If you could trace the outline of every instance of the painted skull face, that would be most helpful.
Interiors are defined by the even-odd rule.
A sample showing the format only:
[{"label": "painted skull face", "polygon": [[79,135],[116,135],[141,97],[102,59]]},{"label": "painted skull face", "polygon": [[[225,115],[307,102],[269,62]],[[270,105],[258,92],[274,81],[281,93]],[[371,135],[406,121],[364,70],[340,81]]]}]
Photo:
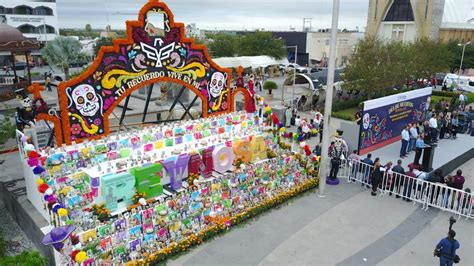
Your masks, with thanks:
[{"label": "painted skull face", "polygon": [[20,101],[23,108],[31,108],[31,99],[28,97],[25,98]]},{"label": "painted skull face", "polygon": [[80,85],[72,91],[72,98],[75,104],[78,111],[84,116],[94,116],[100,108],[100,96],[97,95],[93,87],[89,85]]},{"label": "painted skull face", "polygon": [[210,95],[214,98],[215,98],[219,97],[224,87],[224,85],[226,81],[226,75],[220,72],[214,72],[211,77],[211,81],[208,88]]}]

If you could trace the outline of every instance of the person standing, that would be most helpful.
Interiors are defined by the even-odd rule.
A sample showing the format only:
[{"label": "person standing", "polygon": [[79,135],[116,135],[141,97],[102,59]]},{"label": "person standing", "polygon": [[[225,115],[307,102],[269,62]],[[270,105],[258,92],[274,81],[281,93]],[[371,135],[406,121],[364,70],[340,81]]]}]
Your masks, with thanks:
[{"label": "person standing", "polygon": [[314,125],[315,123],[315,128],[319,128],[319,126],[322,122],[322,119],[323,117],[320,111],[319,112],[319,108],[317,108],[315,112],[311,113],[314,115],[313,119]]},{"label": "person standing", "polygon": [[382,181],[383,177],[383,173],[380,160],[379,158],[376,158],[374,162],[374,169],[372,170],[371,177],[372,190],[371,193],[372,196],[376,196],[378,194],[376,193],[379,186]]},{"label": "person standing", "polygon": [[[438,121],[438,126],[440,127],[439,134],[439,139],[444,139],[444,137],[447,131],[448,126],[448,122],[444,114],[445,113],[440,113],[438,117],[439,117]],[[446,115],[448,115],[447,113]]]},{"label": "person standing", "polygon": [[424,134],[424,129],[423,122],[420,121],[419,123],[418,121],[417,130],[418,135],[423,134]]},{"label": "person standing", "polygon": [[438,130],[437,132],[438,125],[436,117],[436,114],[432,114],[431,119],[430,117],[428,124],[429,122],[430,134],[430,143],[435,143],[437,142],[437,138]]},{"label": "person standing", "polygon": [[415,151],[416,151],[416,141],[418,137],[418,132],[416,128],[416,123],[413,123],[409,129],[410,137],[410,142],[408,150],[408,152]]},{"label": "person standing", "polygon": [[461,190],[463,189],[463,186],[465,182],[465,178],[462,174],[462,170],[457,170],[456,175],[455,174],[452,178],[452,182],[448,183],[448,186],[454,188]]},{"label": "person standing", "polygon": [[467,97],[465,97],[464,93],[461,93],[459,96],[459,106],[462,108],[464,108],[467,98],[466,100]]},{"label": "person standing", "polygon": [[4,67],[5,75],[10,75],[10,67],[7,63]]},{"label": "person standing", "polygon": [[400,158],[402,158],[406,157],[407,152],[407,148],[410,138],[408,129],[408,125],[407,124],[403,130],[402,129],[401,136],[401,141]]},{"label": "person standing", "polygon": [[263,85],[262,87],[262,81],[261,76],[256,76],[256,86],[261,93],[262,90]]},{"label": "person standing", "polygon": [[319,132],[318,130],[319,136],[319,142],[322,143],[323,131],[323,124],[324,126],[323,121],[322,119],[321,122],[319,126]]},{"label": "person standing", "polygon": [[362,121],[362,108],[358,108],[360,109],[356,112],[355,116],[355,120],[357,124],[357,125],[361,125]]},{"label": "person standing", "polygon": [[52,91],[51,84],[51,74],[47,75],[49,74],[45,73],[45,86],[47,89],[47,90],[51,92]]},{"label": "person standing", "polygon": [[402,160],[399,159],[397,162],[397,165],[393,167],[392,172],[393,170],[393,174],[394,182],[392,182],[391,187],[391,192],[395,190],[393,189],[396,189],[395,194],[396,192],[396,198],[400,198],[400,190],[402,185],[403,187],[403,179],[402,175],[405,175],[405,170],[402,165]]},{"label": "person standing", "polygon": [[436,246],[435,251],[435,256],[438,256],[440,261],[440,266],[452,266],[454,262],[458,263],[459,262],[459,258],[456,254],[456,250],[460,248],[460,243],[455,238],[456,234],[454,230],[449,230],[447,237],[442,239]]},{"label": "person standing", "polygon": [[350,182],[355,181],[357,178],[358,169],[360,166],[360,158],[358,154],[357,155],[357,150],[353,150],[353,153],[349,155],[347,159],[352,166],[352,170],[351,175],[349,179]]},{"label": "person standing", "polygon": [[329,177],[331,180],[335,180],[337,179],[337,175],[340,167],[341,161],[342,151],[342,147],[337,147],[333,141],[331,144],[331,146],[329,151],[329,155],[331,159],[331,167]]},{"label": "person standing", "polygon": [[425,145],[424,138],[424,134],[421,134],[416,141],[416,152],[414,160],[414,164],[416,165],[420,165],[419,160],[421,157],[423,150],[424,149],[430,146],[426,144]]},{"label": "person standing", "polygon": [[292,108],[288,107],[287,108],[285,111],[285,127],[290,128],[291,126],[291,120],[292,114],[291,109]]},{"label": "person standing", "polygon": [[363,187],[365,181],[366,184],[370,183],[370,180],[371,166],[375,165],[371,158],[373,154],[369,153],[366,158],[364,158],[362,162],[365,164],[361,165],[362,169],[360,170],[363,170],[364,174],[363,182],[361,184]]},{"label": "person standing", "polygon": [[416,175],[414,172],[414,168],[412,164],[408,165],[409,171],[405,173],[407,177],[404,182],[403,199],[404,201],[411,202],[411,199],[410,201],[412,187],[414,184],[416,180]]},{"label": "person standing", "polygon": [[451,121],[451,130],[452,138],[455,139],[457,138],[457,132],[459,124],[458,115],[457,113],[453,113]]}]

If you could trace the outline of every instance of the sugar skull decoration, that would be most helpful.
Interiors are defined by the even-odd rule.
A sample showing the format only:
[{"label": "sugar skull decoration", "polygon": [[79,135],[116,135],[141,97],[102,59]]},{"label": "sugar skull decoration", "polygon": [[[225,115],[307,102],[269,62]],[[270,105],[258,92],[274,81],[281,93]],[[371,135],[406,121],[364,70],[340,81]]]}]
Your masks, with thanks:
[{"label": "sugar skull decoration", "polygon": [[99,110],[102,112],[101,108],[102,106],[102,100],[101,96],[96,93],[94,88],[87,84],[77,86],[71,93],[72,100],[70,99],[69,108],[74,104],[76,109],[80,112],[83,116],[90,117],[94,116]]},{"label": "sugar skull decoration", "polygon": [[225,86],[227,81],[227,73],[215,72],[214,72],[211,77],[211,81],[208,85],[208,91],[210,98],[210,104],[212,101],[212,107],[211,107],[213,111],[217,110],[221,107],[222,101],[223,96],[226,94],[227,90],[225,90]]}]

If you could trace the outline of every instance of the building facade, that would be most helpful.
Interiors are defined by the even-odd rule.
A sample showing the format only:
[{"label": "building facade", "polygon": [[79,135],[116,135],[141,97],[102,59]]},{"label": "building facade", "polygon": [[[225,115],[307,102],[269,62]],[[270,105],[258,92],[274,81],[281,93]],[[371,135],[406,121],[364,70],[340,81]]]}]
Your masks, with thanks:
[{"label": "building facade", "polygon": [[369,3],[367,27],[367,35],[376,36],[384,40],[391,41],[411,42],[419,38],[425,38],[439,39],[439,29],[442,23],[444,4],[445,0],[370,0]]},{"label": "building facade", "polygon": [[21,1],[15,0],[2,0],[0,3],[0,22],[5,23],[18,29],[28,38],[34,38],[43,43],[53,39],[59,34],[58,20],[56,4],[56,0],[25,0]]},{"label": "building facade", "polygon": [[456,40],[461,43],[465,43],[469,41],[474,41],[474,0],[445,0],[445,4],[444,8],[443,19],[440,29],[440,40],[445,41],[452,40]]},{"label": "building facade", "polygon": [[474,40],[474,0],[369,0],[367,31],[367,35],[376,36],[387,41],[396,41],[411,42],[420,38],[429,38],[442,41],[457,40],[463,43]]},{"label": "building facade", "polygon": [[[329,55],[331,33],[327,29],[326,31],[312,32],[307,33],[307,49],[311,65],[319,65],[326,68]],[[337,36],[336,61],[336,67],[340,68],[346,66],[351,56],[358,41],[364,37],[364,33],[358,32],[353,32],[339,31],[336,36]]]}]

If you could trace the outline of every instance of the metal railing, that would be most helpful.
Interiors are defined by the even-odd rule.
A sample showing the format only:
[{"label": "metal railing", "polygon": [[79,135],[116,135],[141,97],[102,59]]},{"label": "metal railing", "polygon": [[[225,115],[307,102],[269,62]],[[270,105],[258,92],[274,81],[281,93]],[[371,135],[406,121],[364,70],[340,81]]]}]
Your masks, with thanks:
[{"label": "metal railing", "polygon": [[[436,183],[410,176],[401,174],[388,170],[383,172],[383,177],[377,189],[384,195],[388,194],[403,198],[405,200],[410,201],[414,204],[420,203],[426,211],[430,206],[445,211],[450,212],[461,217],[474,219],[474,195],[465,191],[450,187],[443,183]],[[350,161],[346,160],[340,169],[341,173],[338,177],[347,178],[349,183],[359,183],[363,186],[372,187],[371,176],[374,166],[358,161]]]}]

